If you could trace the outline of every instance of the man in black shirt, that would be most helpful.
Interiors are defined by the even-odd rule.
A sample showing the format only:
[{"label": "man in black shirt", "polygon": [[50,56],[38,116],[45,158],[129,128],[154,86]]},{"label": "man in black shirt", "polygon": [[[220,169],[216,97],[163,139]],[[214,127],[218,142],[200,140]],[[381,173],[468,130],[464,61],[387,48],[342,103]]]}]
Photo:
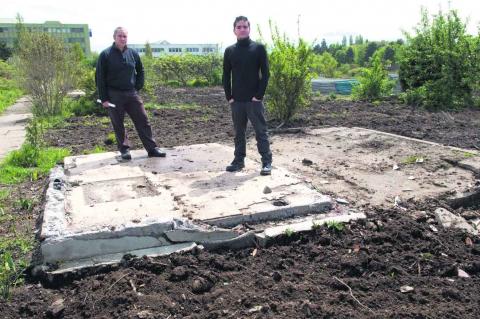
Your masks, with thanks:
[{"label": "man in black shirt", "polygon": [[117,27],[114,32],[114,42],[112,46],[102,51],[98,59],[96,70],[96,82],[99,95],[103,107],[107,108],[115,132],[118,150],[120,151],[122,160],[130,160],[131,156],[129,151],[130,145],[124,125],[125,112],[131,117],[143,145],[147,151],[149,157],[165,157],[166,153],[157,146],[152,136],[152,132],[143,103],[138,94],[138,90],[142,89],[144,84],[144,69],[138,53],[134,50],[127,47],[127,41],[128,33],[126,29],[122,27]]},{"label": "man in black shirt", "polygon": [[237,43],[230,46],[225,50],[223,64],[223,84],[226,97],[231,106],[235,135],[234,140],[235,144],[234,161],[226,167],[226,171],[233,172],[239,171],[244,168],[244,159],[246,155],[246,132],[247,123],[249,119],[255,131],[257,147],[262,159],[261,175],[270,175],[272,168],[272,158],[267,131],[267,126],[264,114],[264,106],[262,102],[269,79],[269,71],[267,54],[264,46],[249,39],[250,29],[250,24],[247,18],[239,15],[235,20],[233,25],[235,34],[237,38]]}]

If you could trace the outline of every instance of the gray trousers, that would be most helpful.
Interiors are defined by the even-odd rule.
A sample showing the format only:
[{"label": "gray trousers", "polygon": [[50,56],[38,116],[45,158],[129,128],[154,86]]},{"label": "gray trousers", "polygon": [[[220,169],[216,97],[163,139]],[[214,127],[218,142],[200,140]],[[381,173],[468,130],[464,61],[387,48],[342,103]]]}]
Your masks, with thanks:
[{"label": "gray trousers", "polygon": [[109,90],[110,102],[117,106],[114,108],[108,108],[108,112],[115,132],[118,150],[122,152],[130,148],[130,143],[128,139],[128,135],[125,129],[124,123],[125,113],[129,115],[132,120],[144,147],[147,151],[151,151],[157,146],[152,136],[152,130],[148,120],[147,114],[144,107],[143,102],[136,91],[121,91]]},{"label": "gray trousers", "polygon": [[257,149],[261,156],[263,164],[272,164],[272,154],[270,150],[270,144],[268,139],[267,128],[265,117],[265,111],[263,103],[261,101],[257,102],[235,102],[231,103],[232,118],[234,126],[235,136],[234,140],[235,146],[235,150],[234,154],[236,162],[243,162],[246,155],[246,133],[247,123],[249,119],[254,129],[257,143]]}]

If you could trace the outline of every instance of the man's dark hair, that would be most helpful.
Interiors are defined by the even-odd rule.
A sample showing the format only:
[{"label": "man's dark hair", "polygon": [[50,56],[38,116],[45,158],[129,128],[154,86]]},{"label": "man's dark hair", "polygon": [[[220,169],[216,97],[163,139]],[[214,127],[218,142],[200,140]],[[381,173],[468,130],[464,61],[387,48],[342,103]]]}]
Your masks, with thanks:
[{"label": "man's dark hair", "polygon": [[236,17],[234,22],[233,24],[234,30],[236,26],[236,25],[239,21],[243,21],[247,22],[249,27],[250,27],[250,23],[247,17],[243,16],[239,16],[237,17]]}]

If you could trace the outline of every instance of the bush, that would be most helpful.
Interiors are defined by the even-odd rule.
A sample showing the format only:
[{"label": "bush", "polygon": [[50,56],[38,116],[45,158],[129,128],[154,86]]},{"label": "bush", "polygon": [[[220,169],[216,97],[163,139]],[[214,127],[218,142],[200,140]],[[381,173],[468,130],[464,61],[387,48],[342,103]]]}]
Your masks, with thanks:
[{"label": "bush", "polygon": [[440,11],[430,22],[427,10],[422,10],[422,19],[415,31],[417,33],[413,36],[406,34],[407,42],[400,65],[399,75],[403,89],[407,92],[405,96],[406,100],[429,108],[453,108],[464,107],[472,104],[473,92],[478,85],[479,73],[479,38],[466,34],[466,24],[461,21],[456,11],[452,10],[445,14]]},{"label": "bush", "polygon": [[275,118],[285,123],[289,121],[298,110],[308,105],[311,94],[311,80],[314,74],[311,70],[313,65],[313,58],[314,54],[311,44],[306,43],[303,39],[299,39],[298,43],[291,42],[285,35],[281,36],[280,35],[277,27],[273,28],[270,22],[270,28],[272,36],[272,46],[269,57],[270,71],[271,76],[267,90],[267,96],[268,100],[267,107],[270,114]]},{"label": "bush", "polygon": [[54,37],[46,33],[29,33],[25,32],[19,35],[19,42],[20,44],[15,56],[16,66],[20,73],[24,90],[31,96],[33,104],[32,112],[37,116],[44,116],[57,115],[62,113],[63,100],[66,95],[75,85],[77,81],[80,65],[74,50],[70,47],[65,45],[62,40]]},{"label": "bush", "polygon": [[352,96],[357,99],[373,101],[385,96],[390,95],[394,86],[392,81],[389,80],[387,71],[384,68],[382,61],[382,56],[381,52],[376,52],[371,60],[371,67],[364,69],[361,76],[359,78],[359,83],[352,88]]},{"label": "bush", "polygon": [[334,57],[329,53],[325,52],[321,55],[315,55],[313,59],[314,60],[313,65],[313,71],[318,75],[323,75],[324,77],[331,78],[335,77],[335,73],[338,63]]}]

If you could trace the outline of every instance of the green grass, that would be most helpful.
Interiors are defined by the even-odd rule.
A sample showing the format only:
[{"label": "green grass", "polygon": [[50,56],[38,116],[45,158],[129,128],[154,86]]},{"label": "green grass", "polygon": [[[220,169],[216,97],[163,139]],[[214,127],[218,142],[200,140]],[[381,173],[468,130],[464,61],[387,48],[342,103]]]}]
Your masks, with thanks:
[{"label": "green grass", "polygon": [[423,160],[425,160],[425,157],[420,155],[412,155],[405,158],[401,161],[401,163],[406,165],[410,164],[414,164],[418,161]]},{"label": "green grass", "polygon": [[[7,199],[10,194],[8,189],[0,191],[0,229],[4,232],[0,238],[0,296],[7,300],[10,296],[10,289],[15,286],[23,282],[23,272],[28,265],[28,256],[33,248],[34,244],[34,238],[33,234],[26,234],[18,232],[15,225],[23,222],[18,216],[7,212],[5,208]],[[18,202],[22,207],[28,206],[29,211],[33,204],[31,200],[25,199]]]},{"label": "green grass", "polygon": [[156,110],[167,109],[186,110],[192,110],[200,108],[200,106],[196,104],[178,103],[159,104],[151,102],[147,102],[146,104],[145,102],[145,109],[148,110]]},{"label": "green grass", "polygon": [[103,153],[108,151],[102,146],[95,146],[95,148],[94,149],[86,150],[83,151],[82,154],[86,155],[89,154]]},{"label": "green grass", "polygon": [[13,87],[7,88],[3,88],[0,81],[0,114],[4,112],[7,108],[15,103],[23,94],[23,93],[20,89]]},{"label": "green grass", "polygon": [[32,180],[36,180],[41,176],[47,174],[54,165],[59,161],[70,154],[70,150],[59,148],[46,148],[38,150],[38,153],[32,151],[32,147],[24,144],[20,149],[10,152],[0,165],[0,183],[7,184],[14,184],[22,182],[29,179]]}]

